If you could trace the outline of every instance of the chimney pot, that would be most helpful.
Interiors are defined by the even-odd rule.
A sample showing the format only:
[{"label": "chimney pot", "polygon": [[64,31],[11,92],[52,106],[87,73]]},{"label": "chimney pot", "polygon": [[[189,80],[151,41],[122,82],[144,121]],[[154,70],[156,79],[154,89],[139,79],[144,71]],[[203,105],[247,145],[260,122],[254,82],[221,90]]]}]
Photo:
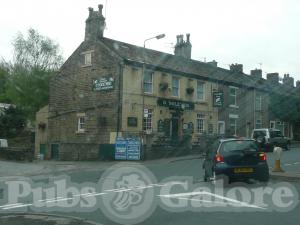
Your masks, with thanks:
[{"label": "chimney pot", "polygon": [[102,15],[103,6],[104,5],[100,4],[99,3],[98,8],[100,15]]},{"label": "chimney pot", "polygon": [[190,34],[188,34],[190,33],[186,34],[186,42],[189,43],[190,41]]},{"label": "chimney pot", "polygon": [[235,72],[239,72],[243,73],[243,64],[231,64],[230,67],[230,71]]}]

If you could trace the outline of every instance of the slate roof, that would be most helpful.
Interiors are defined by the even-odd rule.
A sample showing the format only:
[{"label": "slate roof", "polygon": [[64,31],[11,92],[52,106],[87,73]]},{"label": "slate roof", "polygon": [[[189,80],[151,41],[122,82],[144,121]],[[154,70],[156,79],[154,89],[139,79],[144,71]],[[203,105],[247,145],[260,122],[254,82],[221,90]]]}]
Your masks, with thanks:
[{"label": "slate roof", "polygon": [[[249,75],[239,72],[235,72],[222,68],[211,65],[203,62],[185,58],[162,52],[141,47],[107,38],[101,38],[100,40],[108,47],[113,51],[123,58],[129,61],[140,63],[144,63],[147,65],[149,65],[175,71],[181,73],[198,76],[204,78],[216,81],[217,82],[223,82],[244,87],[260,89],[266,91],[274,91],[274,84],[271,85],[268,81],[262,78],[257,80]],[[275,90],[280,90],[283,85],[278,84],[278,86]]]}]

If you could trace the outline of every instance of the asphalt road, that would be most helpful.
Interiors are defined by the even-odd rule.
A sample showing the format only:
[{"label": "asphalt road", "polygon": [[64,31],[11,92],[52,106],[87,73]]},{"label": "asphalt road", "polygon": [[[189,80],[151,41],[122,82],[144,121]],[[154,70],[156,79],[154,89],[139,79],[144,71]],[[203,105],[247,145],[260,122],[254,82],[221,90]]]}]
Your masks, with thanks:
[{"label": "asphalt road", "polygon": [[[41,195],[36,197],[32,195],[25,196],[18,201],[22,205],[8,205],[3,202],[0,206],[0,210],[4,213],[29,212],[48,213],[69,216],[74,216],[97,222],[101,224],[143,224],[147,225],[170,224],[202,224],[206,225],[217,224],[227,225],[236,224],[265,224],[280,225],[284,224],[295,225],[300,224],[300,204],[298,204],[300,191],[300,181],[282,184],[279,180],[271,180],[267,185],[255,182],[245,184],[235,183],[225,187],[222,194],[216,190],[216,184],[203,182],[202,158],[198,157],[193,159],[179,159],[172,161],[163,160],[147,162],[142,165],[131,162],[117,164],[113,170],[100,170],[92,169],[73,171],[66,173],[59,173],[42,176],[31,177],[32,181],[32,187],[43,187],[56,180],[62,175],[70,178],[71,186],[78,188],[91,185],[97,189],[87,195],[79,192],[81,199],[90,198],[96,199],[97,204],[83,212],[81,206],[76,205],[67,209],[53,205],[50,211],[45,207],[31,208],[33,202],[45,202],[49,203],[70,202],[74,199],[74,194],[64,199],[56,196],[52,199]],[[300,171],[300,147],[283,153],[282,166],[286,171]],[[289,207],[284,207],[274,203],[277,199],[274,193],[282,193],[275,190],[284,186],[291,189],[293,200],[289,199],[287,194],[281,204],[294,203]],[[259,204],[254,199],[262,199],[262,195],[256,195],[269,187],[270,195],[266,194],[265,205]],[[268,163],[271,168],[274,164],[272,153],[268,153]],[[139,174],[143,182],[136,179]],[[241,194],[231,190],[242,190]]]}]

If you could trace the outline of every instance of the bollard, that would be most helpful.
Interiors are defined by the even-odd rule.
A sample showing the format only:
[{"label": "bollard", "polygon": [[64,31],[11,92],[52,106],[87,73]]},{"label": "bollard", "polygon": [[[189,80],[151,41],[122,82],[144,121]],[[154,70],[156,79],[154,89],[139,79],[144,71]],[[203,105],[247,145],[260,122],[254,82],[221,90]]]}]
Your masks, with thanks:
[{"label": "bollard", "polygon": [[275,164],[273,169],[272,172],[284,172],[281,167],[280,159],[281,159],[282,152],[282,148],[277,146],[275,146],[273,151],[275,158]]}]

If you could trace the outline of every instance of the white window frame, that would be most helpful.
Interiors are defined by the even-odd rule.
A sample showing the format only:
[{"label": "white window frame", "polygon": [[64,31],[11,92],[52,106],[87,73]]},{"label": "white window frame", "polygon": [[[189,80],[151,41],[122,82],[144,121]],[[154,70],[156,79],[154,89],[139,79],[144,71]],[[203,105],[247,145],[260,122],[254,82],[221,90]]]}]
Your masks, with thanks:
[{"label": "white window frame", "polygon": [[[152,94],[153,92],[153,78],[154,72],[150,71],[145,71],[143,79],[143,92],[147,94]],[[151,92],[147,92],[145,89],[145,84],[151,84]],[[146,74],[150,74],[151,76],[151,82],[145,82]]]},{"label": "white window frame", "polygon": [[89,66],[87,65],[92,65],[92,53],[90,52],[88,52],[84,54],[84,65]]},{"label": "white window frame", "polygon": [[[154,110],[149,108],[144,108],[143,123],[143,131],[148,132],[150,132],[151,133],[153,129],[153,116]],[[147,112],[147,113],[144,112],[148,111]]]},{"label": "white window frame", "polygon": [[[176,76],[172,76],[172,93],[172,97],[176,97],[180,98],[180,78]],[[173,81],[176,80],[178,81],[178,87],[175,87],[173,84],[174,84]],[[177,95],[174,95],[174,89],[177,89]]]},{"label": "white window frame", "polygon": [[[276,121],[270,121],[270,128],[271,128],[275,129],[276,125]],[[273,123],[273,128],[272,126]]]},{"label": "white window frame", "polygon": [[257,117],[255,123],[255,128],[258,129],[262,128],[262,117],[260,116],[261,117]]},{"label": "white window frame", "polygon": [[[218,134],[221,134],[221,135],[225,134],[225,121],[218,121],[218,130]],[[223,129],[222,133],[221,133],[219,128],[220,126],[219,125],[222,124],[223,128]]]},{"label": "white window frame", "polygon": [[205,130],[205,115],[200,113],[198,115],[197,113],[196,126],[196,130],[198,134],[203,134]]},{"label": "white window frame", "polygon": [[[262,110],[262,96],[257,94],[256,92],[255,101],[255,110],[260,111]],[[256,103],[259,102],[259,104]]]},{"label": "white window frame", "polygon": [[[202,101],[200,102],[205,101],[205,82],[198,80],[197,83],[196,96],[197,94],[197,101]],[[198,98],[201,97],[199,95],[198,88],[201,84],[202,85],[202,89],[203,93],[202,94],[202,98]]]},{"label": "white window frame", "polygon": [[86,122],[85,120],[85,116],[78,116],[77,119],[77,132],[80,133],[84,133],[85,131],[85,126]]},{"label": "white window frame", "polygon": [[[234,108],[238,108],[237,101],[237,92],[239,88],[238,87],[230,86],[229,87],[229,99],[231,100],[232,97],[234,97],[234,104],[230,104],[229,106]],[[235,94],[233,95],[231,94],[231,90],[235,90]]]},{"label": "white window frame", "polygon": [[[234,135],[238,134],[237,133],[237,118],[229,118],[229,126],[230,128],[234,127]],[[232,121],[230,120],[234,120],[234,124],[230,122]]]}]

